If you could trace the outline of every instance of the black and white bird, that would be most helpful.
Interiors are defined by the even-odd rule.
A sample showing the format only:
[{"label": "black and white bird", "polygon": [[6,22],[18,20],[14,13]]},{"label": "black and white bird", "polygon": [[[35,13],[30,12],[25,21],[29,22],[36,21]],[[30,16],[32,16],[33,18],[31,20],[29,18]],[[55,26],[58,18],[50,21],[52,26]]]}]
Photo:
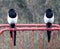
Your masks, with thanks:
[{"label": "black and white bird", "polygon": [[[17,19],[18,19],[18,15],[14,9],[10,9],[8,12],[7,16],[7,20],[10,25],[11,28],[15,28],[16,27]],[[16,31],[14,31],[14,46],[16,45]],[[11,30],[10,33],[12,39],[13,37],[13,32]]]},{"label": "black and white bird", "polygon": [[[46,24],[47,28],[51,28],[52,26],[53,21],[54,23],[54,14],[52,10],[53,9],[47,9],[45,14],[44,15],[44,21]],[[50,42],[51,36],[51,31],[47,30],[48,42]]]}]

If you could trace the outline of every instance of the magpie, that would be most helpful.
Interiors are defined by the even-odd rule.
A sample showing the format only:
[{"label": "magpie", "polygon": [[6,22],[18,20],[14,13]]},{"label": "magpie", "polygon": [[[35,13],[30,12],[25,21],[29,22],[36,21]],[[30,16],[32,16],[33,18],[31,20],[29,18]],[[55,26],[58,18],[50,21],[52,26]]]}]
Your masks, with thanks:
[{"label": "magpie", "polygon": [[[52,26],[53,21],[54,23],[54,14],[52,9],[48,8],[45,13],[44,16],[44,21],[46,24],[47,29],[48,28],[51,28]],[[48,42],[50,42],[51,36],[51,31],[49,30],[47,30]]]},{"label": "magpie", "polygon": [[[10,28],[16,28],[17,18],[18,20],[18,15],[15,10],[16,9],[9,9],[7,16],[7,20],[10,25]],[[12,32],[12,31],[11,29],[10,34],[11,38],[13,38],[13,36],[14,36],[14,47],[16,44],[16,30],[14,30],[14,32]],[[13,33],[15,34],[13,35],[14,34]]]}]

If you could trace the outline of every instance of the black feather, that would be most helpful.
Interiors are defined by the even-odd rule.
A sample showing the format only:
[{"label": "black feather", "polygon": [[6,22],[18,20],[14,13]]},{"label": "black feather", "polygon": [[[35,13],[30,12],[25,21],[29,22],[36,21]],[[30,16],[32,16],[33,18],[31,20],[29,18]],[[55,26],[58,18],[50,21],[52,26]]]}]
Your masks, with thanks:
[{"label": "black feather", "polygon": [[47,9],[46,12],[46,17],[48,18],[52,18],[53,15],[53,11],[51,9]]},{"label": "black feather", "polygon": [[48,42],[50,42],[51,36],[51,31],[49,31],[47,30]]},{"label": "black feather", "polygon": [[[14,47],[16,44],[16,31],[14,29]],[[10,25],[11,28],[15,28],[15,24],[13,23],[11,24]],[[13,32],[11,30],[10,33],[11,38],[13,38]]]},{"label": "black feather", "polygon": [[8,13],[9,13],[9,17],[13,18],[17,17],[15,16],[17,15],[15,10],[14,9],[10,9]]},{"label": "black feather", "polygon": [[[47,30],[48,42],[50,42],[51,36],[51,31],[49,30]],[[52,25],[53,24],[49,22],[46,24],[47,28],[50,28]]]}]

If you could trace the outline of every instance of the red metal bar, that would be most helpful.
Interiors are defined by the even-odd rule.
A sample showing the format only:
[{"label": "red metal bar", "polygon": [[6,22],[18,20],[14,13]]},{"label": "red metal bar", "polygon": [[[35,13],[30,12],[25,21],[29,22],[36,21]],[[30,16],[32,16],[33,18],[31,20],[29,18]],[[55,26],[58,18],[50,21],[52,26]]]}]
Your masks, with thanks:
[{"label": "red metal bar", "polygon": [[56,31],[56,49],[58,49],[58,41],[59,43],[58,38],[58,31]]},{"label": "red metal bar", "polygon": [[13,32],[12,36],[13,36],[12,39],[10,35],[9,34],[10,42],[9,43],[10,49],[14,49],[14,31],[12,29],[12,34]]},{"label": "red metal bar", "polygon": [[[42,27],[46,26],[46,24],[16,24],[17,27]],[[0,27],[9,27],[9,24],[0,24]],[[57,27],[58,27],[60,26],[56,24],[52,24],[52,26]]]},{"label": "red metal bar", "polygon": [[32,31],[32,49],[34,49],[34,31]]},{"label": "red metal bar", "polygon": [[53,36],[54,32],[52,30],[52,49],[54,49],[54,34]]},{"label": "red metal bar", "polygon": [[[24,25],[22,24],[20,25],[19,23],[17,26],[19,27],[19,26],[23,28],[16,28],[16,29],[13,28],[4,28],[4,29],[0,30],[0,34],[2,34],[2,49],[4,49],[4,35],[2,33],[5,31],[9,31],[12,30],[12,31],[17,30],[17,31],[22,31],[22,49],[24,49],[24,31],[32,31],[32,49],[34,49],[34,31],[38,30],[39,31],[41,30],[41,31],[44,31],[44,30],[60,30],[60,26],[59,27],[52,27],[53,28],[39,27],[39,26],[45,26],[45,24],[44,25],[43,24],[41,25],[39,24],[38,25],[36,24],[36,25],[32,24],[29,25],[29,24],[28,25],[26,24]],[[42,45],[43,46],[42,49],[44,49],[44,32],[42,32]],[[54,38],[53,38],[53,32],[52,32],[52,49],[54,49]],[[56,42],[58,46],[58,35],[56,35],[57,36]],[[30,44],[30,41],[29,41],[30,39],[28,39],[28,44],[29,45],[28,48],[30,48],[30,45],[29,44]],[[1,26],[9,27],[8,23],[7,26],[5,26],[5,24],[4,25],[0,25]],[[13,41],[12,42],[13,44],[12,46],[14,46],[14,37],[13,37]],[[38,46],[38,49],[40,49],[40,46]],[[39,41],[40,39],[38,41],[38,43],[40,43],[40,41]],[[40,34],[38,35],[39,38]],[[27,37],[30,38],[30,36]],[[11,48],[14,49],[14,47]],[[29,29],[28,27],[30,27]],[[57,49],[59,48],[57,47]],[[49,47],[49,44],[48,44]],[[27,26],[29,26],[27,27]],[[32,27],[32,26],[34,26]],[[26,26],[25,25],[26,25]],[[22,26],[23,26],[23,27]],[[25,26],[25,27],[24,27]],[[37,26],[37,27],[36,26]],[[32,30],[33,30],[33,31]],[[14,35],[14,34],[13,34]],[[29,34],[28,35],[29,35]],[[39,44],[38,44],[39,45]]]},{"label": "red metal bar", "polygon": [[[2,49],[4,49],[4,34],[2,34]],[[3,30],[3,32],[4,32],[4,31]]]},{"label": "red metal bar", "polygon": [[20,49],[20,32],[19,30],[18,37],[18,49]]},{"label": "red metal bar", "polygon": [[11,43],[13,43],[12,40],[13,39],[10,39],[9,44],[9,49],[13,49],[13,44]]},{"label": "red metal bar", "polygon": [[40,31],[49,30],[60,30],[60,27],[57,28],[57,27],[48,28],[44,27],[36,27],[28,28],[22,27],[24,28],[14,28],[16,29],[12,28],[5,28],[0,31],[0,32],[3,31],[8,31],[12,30],[23,31],[27,31],[36,30],[34,31],[39,30],[37,31],[42,30]]},{"label": "red metal bar", "polygon": [[36,30],[40,31],[41,29],[41,31],[48,30],[60,30],[60,27],[56,27],[50,28],[43,27],[37,28],[39,27],[28,28],[22,27],[24,28],[15,28],[17,29],[11,28],[5,28],[1,30],[0,31],[0,36],[3,32],[4,31],[8,31],[12,30],[23,31],[28,31],[35,30],[36,32]]},{"label": "red metal bar", "polygon": [[40,31],[38,31],[38,49],[40,49]]},{"label": "red metal bar", "polygon": [[12,49],[13,47],[13,45],[12,42],[13,44],[12,39],[9,33],[10,42],[9,40],[9,49]]},{"label": "red metal bar", "polygon": [[11,47],[9,48],[14,49],[14,44],[12,38],[11,39]]},{"label": "red metal bar", "polygon": [[13,49],[14,49],[14,30],[12,30],[12,35],[13,35],[12,39],[12,43]]},{"label": "red metal bar", "polygon": [[44,49],[44,32],[42,30],[42,49]]},{"label": "red metal bar", "polygon": [[9,49],[13,49],[11,47],[11,43],[9,42],[8,41]]},{"label": "red metal bar", "polygon": [[50,49],[50,42],[48,42],[48,49]]},{"label": "red metal bar", "polygon": [[28,32],[28,49],[30,49],[30,32]]},{"label": "red metal bar", "polygon": [[24,31],[22,31],[22,49],[24,49]]}]

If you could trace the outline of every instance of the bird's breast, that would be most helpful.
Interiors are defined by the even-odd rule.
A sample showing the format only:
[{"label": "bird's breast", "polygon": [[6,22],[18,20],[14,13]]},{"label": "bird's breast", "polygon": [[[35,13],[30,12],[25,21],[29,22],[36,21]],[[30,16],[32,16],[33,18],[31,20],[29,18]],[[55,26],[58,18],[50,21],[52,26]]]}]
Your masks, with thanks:
[{"label": "bird's breast", "polygon": [[7,20],[9,24],[13,23],[17,23],[17,21],[18,17],[12,18],[11,18],[8,16]]},{"label": "bird's breast", "polygon": [[44,17],[44,22],[47,23],[49,22],[52,23],[54,22],[54,16],[51,18],[47,18],[45,15]]}]

